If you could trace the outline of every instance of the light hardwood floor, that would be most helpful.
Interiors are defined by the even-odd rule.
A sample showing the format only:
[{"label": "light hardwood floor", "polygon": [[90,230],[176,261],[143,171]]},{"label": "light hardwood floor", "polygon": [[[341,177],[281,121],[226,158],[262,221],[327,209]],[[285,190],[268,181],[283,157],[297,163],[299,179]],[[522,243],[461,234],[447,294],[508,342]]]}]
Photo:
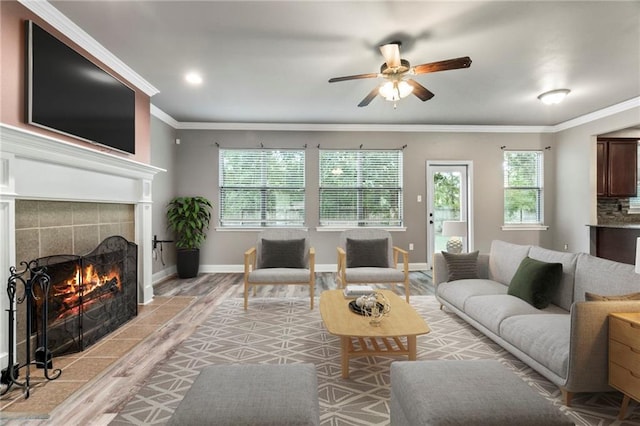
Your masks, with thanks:
[{"label": "light hardwood floor", "polygon": [[[124,357],[109,368],[100,376],[83,387],[50,413],[49,419],[4,419],[6,426],[31,425],[108,425],[131,397],[137,393],[147,378],[152,375],[157,365],[164,361],[172,355],[178,345],[194,332],[197,326],[227,297],[242,297],[243,289],[242,274],[202,274],[191,280],[169,279],[154,286],[154,293],[159,296],[196,296],[197,300],[191,306],[182,316],[176,318],[134,348]],[[264,286],[258,288],[257,297],[308,297],[307,287],[299,286]],[[421,272],[411,272],[411,295],[433,294],[430,276]],[[332,273],[318,273],[316,280],[316,297],[324,290],[336,288]],[[404,294],[400,285],[397,290],[398,294]]]}]

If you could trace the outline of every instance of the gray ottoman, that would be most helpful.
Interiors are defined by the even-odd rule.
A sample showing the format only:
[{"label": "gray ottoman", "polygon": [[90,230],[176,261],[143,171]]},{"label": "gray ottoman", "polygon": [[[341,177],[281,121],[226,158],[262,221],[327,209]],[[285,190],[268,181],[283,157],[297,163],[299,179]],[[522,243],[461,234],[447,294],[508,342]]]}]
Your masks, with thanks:
[{"label": "gray ottoman", "polygon": [[262,365],[214,365],[203,368],[200,374],[179,405],[170,420],[168,425],[198,425],[319,425],[319,408],[316,369],[313,364]]},{"label": "gray ottoman", "polygon": [[498,426],[502,425],[539,426],[573,425],[574,423],[500,362],[494,360],[462,361],[433,361],[395,362],[391,364],[391,394],[390,417],[392,426],[449,425]]}]

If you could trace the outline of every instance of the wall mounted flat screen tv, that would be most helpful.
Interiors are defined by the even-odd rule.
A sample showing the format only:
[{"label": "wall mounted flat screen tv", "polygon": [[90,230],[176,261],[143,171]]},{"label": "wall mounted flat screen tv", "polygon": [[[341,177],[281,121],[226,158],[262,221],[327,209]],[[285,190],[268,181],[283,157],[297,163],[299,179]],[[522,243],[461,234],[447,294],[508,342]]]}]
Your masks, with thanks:
[{"label": "wall mounted flat screen tv", "polygon": [[27,52],[26,57],[26,116],[29,124],[64,134],[130,154],[135,154],[135,92],[121,81],[100,68],[32,21],[26,21],[26,32]]}]

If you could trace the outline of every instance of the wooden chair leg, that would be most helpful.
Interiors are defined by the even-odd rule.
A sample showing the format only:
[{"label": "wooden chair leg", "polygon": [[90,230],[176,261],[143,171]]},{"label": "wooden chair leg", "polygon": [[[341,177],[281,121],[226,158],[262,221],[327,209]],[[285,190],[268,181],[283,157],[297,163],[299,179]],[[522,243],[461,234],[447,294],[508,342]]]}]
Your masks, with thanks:
[{"label": "wooden chair leg", "polygon": [[623,399],[618,417],[618,420],[624,420],[628,407],[630,401],[630,397],[625,394],[623,398]]},{"label": "wooden chair leg", "polygon": [[249,286],[247,282],[245,282],[244,285],[244,310],[247,310],[248,306],[248,298]]}]

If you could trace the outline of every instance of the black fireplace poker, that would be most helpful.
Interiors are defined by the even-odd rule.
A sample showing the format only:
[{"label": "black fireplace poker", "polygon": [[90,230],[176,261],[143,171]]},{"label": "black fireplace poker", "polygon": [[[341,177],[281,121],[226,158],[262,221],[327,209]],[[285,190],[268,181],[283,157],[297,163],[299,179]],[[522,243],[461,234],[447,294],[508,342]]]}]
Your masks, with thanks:
[{"label": "black fireplace poker", "polygon": [[[48,295],[50,288],[50,278],[46,271],[46,267],[38,266],[35,261],[19,263],[25,268],[18,272],[15,266],[10,267],[10,276],[8,280],[7,291],[9,299],[9,306],[7,310],[9,318],[8,331],[9,341],[8,366],[0,372],[0,396],[5,394],[15,385],[24,389],[25,400],[30,394],[30,378],[32,365],[44,370],[44,375],[47,380],[55,380],[62,374],[61,369],[53,369],[52,354],[48,347],[47,332],[48,304]],[[26,319],[26,359],[22,364],[16,360],[14,351],[15,339],[16,304],[22,304],[25,303]],[[43,298],[41,307],[43,311],[42,320],[42,335],[38,342],[39,346],[35,350],[35,358],[31,361],[31,336],[34,302],[37,298],[35,289],[39,290],[39,297]],[[18,381],[20,370],[25,368],[25,378],[23,382]],[[22,296],[18,292],[20,284],[23,290]]]}]

